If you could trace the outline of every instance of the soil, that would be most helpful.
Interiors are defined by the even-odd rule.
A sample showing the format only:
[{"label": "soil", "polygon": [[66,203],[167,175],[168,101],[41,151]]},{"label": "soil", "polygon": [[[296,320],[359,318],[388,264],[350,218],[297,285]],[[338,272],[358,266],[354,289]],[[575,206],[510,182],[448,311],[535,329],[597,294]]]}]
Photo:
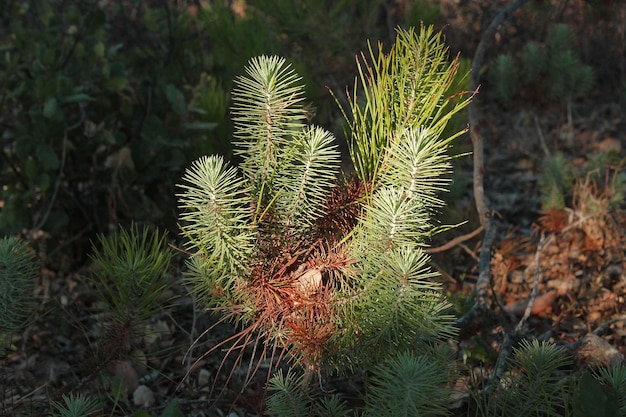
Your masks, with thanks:
[{"label": "soil", "polygon": [[[582,60],[594,67],[595,83],[592,92],[568,103],[543,101],[541,91],[530,91],[506,107],[493,99],[492,87],[485,79],[476,98],[485,142],[485,190],[498,230],[491,258],[490,306],[496,321],[463,333],[457,342],[459,356],[469,357],[468,367],[491,373],[505,334],[512,332],[525,313],[530,299],[530,314],[520,335],[526,338],[551,341],[559,345],[573,346],[579,341],[586,341],[572,350],[578,367],[592,363],[613,364],[626,356],[626,214],[624,201],[590,212],[585,210],[583,197],[590,194],[601,201],[611,188],[596,189],[580,178],[577,192],[562,211],[544,211],[538,182],[545,157],[560,152],[581,171],[596,153],[612,153],[624,162],[626,138],[626,4],[607,0],[595,2],[563,1],[548,12],[540,2],[530,2],[500,28],[487,51],[489,61],[501,53],[515,53],[529,40],[542,39],[551,21],[566,22],[585,36],[577,41]],[[83,277],[89,274],[89,265],[77,271],[43,269],[36,291],[43,301],[39,314],[0,363],[0,415],[47,415],[47,398],[61,399],[61,394],[84,392],[104,400],[109,408],[103,415],[129,415],[143,407],[154,416],[165,414],[173,400],[185,416],[262,416],[268,361],[261,362],[254,378],[246,384],[248,368],[234,366],[239,357],[219,344],[235,333],[232,326],[197,308],[182,279],[184,256],[179,255],[170,291],[177,296],[175,304],[147,322],[131,345],[124,337],[125,328],[109,329],[103,325],[102,303]],[[507,1],[440,0],[441,22],[452,51],[471,58],[486,26]],[[461,314],[471,305],[471,294],[477,279],[482,233],[441,253],[434,252],[432,266],[441,271],[446,291]],[[455,178],[463,186],[443,215],[452,222],[467,220],[467,224],[438,236],[432,243],[434,248],[479,227],[471,190],[471,157],[457,160]],[[100,340],[106,331],[114,342],[129,347],[126,357],[107,361],[103,367],[94,352],[103,352]],[[360,388],[358,377],[333,381],[347,399],[355,399]],[[462,384],[451,412],[461,416],[472,388],[469,380]],[[458,145],[460,151],[471,151],[471,140],[466,134]],[[607,178],[624,168],[622,164],[607,172]],[[536,296],[530,297],[536,283]]]}]

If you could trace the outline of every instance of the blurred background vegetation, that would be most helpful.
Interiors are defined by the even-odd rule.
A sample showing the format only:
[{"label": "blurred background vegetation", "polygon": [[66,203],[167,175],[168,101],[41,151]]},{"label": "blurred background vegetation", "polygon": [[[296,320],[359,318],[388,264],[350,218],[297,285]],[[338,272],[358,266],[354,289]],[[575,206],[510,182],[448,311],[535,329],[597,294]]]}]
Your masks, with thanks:
[{"label": "blurred background vegetation", "polygon": [[[252,56],[274,54],[285,56],[303,78],[311,120],[336,134],[342,142],[344,120],[332,95],[344,101],[346,89],[354,85],[356,55],[368,50],[368,42],[392,44],[396,28],[432,24],[443,31],[453,54],[462,53],[460,75],[466,75],[472,54],[484,26],[506,1],[468,5],[436,0],[127,0],[76,1],[68,0],[0,0],[0,235],[24,236],[45,260],[55,259],[57,268],[85,261],[91,239],[99,232],[109,232],[132,223],[155,224],[177,235],[175,197],[175,186],[187,166],[201,155],[217,153],[230,158],[229,93],[233,80]],[[481,103],[490,98],[516,108],[527,102],[542,103],[545,87],[570,69],[578,69],[564,88],[576,87],[573,95],[555,90],[550,98],[582,99],[600,94],[619,94],[626,106],[625,35],[613,0],[586,0],[573,5],[565,0],[533,1],[512,18],[490,52],[481,87]],[[534,66],[536,74],[516,74],[513,67],[532,67],[534,52],[550,51],[555,26],[562,29],[569,47],[566,52],[573,64],[554,73],[549,61]],[[450,206],[470,188],[467,175],[455,177]],[[460,91],[466,88],[466,82],[451,87]],[[469,143],[461,145],[459,152],[470,151]],[[553,25],[562,19],[572,27]],[[453,129],[466,124],[460,118]],[[585,37],[575,36],[585,27]],[[468,212],[456,217],[467,220]]]},{"label": "blurred background vegetation", "polygon": [[404,9],[384,0],[342,1],[160,1],[72,1],[68,0],[4,1],[0,1],[0,123],[2,150],[0,154],[0,235],[17,235],[32,241],[43,258],[65,259],[65,265],[85,260],[87,243],[96,233],[111,231],[130,222],[151,223],[176,231],[175,186],[186,166],[201,155],[217,153],[230,157],[229,91],[232,81],[250,57],[262,54],[277,54],[287,57],[303,77],[308,89],[306,98],[317,105],[309,110],[316,123],[337,131],[337,107],[328,90],[336,91],[339,98],[353,81],[356,53],[367,49],[367,40],[391,42],[397,24],[433,23],[440,15],[436,4],[421,0]]}]

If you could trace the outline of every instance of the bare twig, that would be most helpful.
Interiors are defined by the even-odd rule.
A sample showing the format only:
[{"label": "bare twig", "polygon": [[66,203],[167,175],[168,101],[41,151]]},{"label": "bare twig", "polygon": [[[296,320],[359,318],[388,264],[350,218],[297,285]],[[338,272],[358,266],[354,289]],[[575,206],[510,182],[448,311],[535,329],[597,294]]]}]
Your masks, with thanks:
[{"label": "bare twig", "polygon": [[424,252],[429,253],[436,253],[445,251],[450,249],[476,236],[485,229],[481,226],[471,232],[457,237],[451,240],[445,244],[434,248],[429,248],[424,250]]},{"label": "bare twig", "polygon": [[[534,264],[535,262],[535,269],[533,286],[530,297],[523,316],[518,323],[515,329],[516,332],[520,332],[528,319],[530,315],[535,302],[538,290],[539,279],[541,274],[540,271],[540,257],[544,247],[545,247],[546,243],[545,235],[542,233],[535,255]],[[554,235],[553,235],[547,240],[551,241]]]},{"label": "bare twig", "polygon": [[462,329],[468,327],[469,324],[474,322],[479,317],[488,310],[489,296],[490,269],[491,253],[491,248],[495,239],[495,226],[487,228],[480,253],[479,270],[479,276],[475,288],[476,300],[474,306],[465,314],[457,320],[457,327]]},{"label": "bare twig", "polygon": [[[484,142],[479,123],[476,96],[468,106],[470,129],[470,135],[473,146],[473,184],[475,204],[481,225],[485,230],[485,236],[482,243],[479,266],[479,276],[476,286],[476,300],[474,306],[463,316],[457,320],[457,327],[465,328],[488,310],[491,250],[496,234],[496,228],[493,222],[485,195],[484,188]],[[499,25],[517,9],[529,0],[516,0],[497,14],[483,34],[477,46],[472,62],[469,90],[477,94],[479,89],[480,74],[483,64],[486,49]]]},{"label": "bare twig", "polygon": [[463,243],[458,244],[458,247],[462,249],[477,262],[479,262],[479,256],[471,249],[465,244]]},{"label": "bare twig", "polygon": [[518,323],[513,331],[505,334],[491,380],[485,389],[486,394],[494,387],[498,385],[503,374],[506,369],[507,359],[511,356],[514,343],[522,337],[522,331],[526,322],[529,318],[537,296],[540,273],[540,256],[545,246],[549,244],[553,239],[554,235],[551,235],[547,240],[542,233],[535,255],[535,266],[534,281],[531,295],[523,316]]},{"label": "bare twig", "polygon": [[[470,134],[473,145],[473,160],[474,164],[473,171],[475,201],[481,224],[486,230],[489,216],[487,203],[484,192],[483,182],[484,164],[484,143],[478,121],[478,110],[475,98],[468,106],[470,129]],[[517,9],[527,2],[527,0],[516,0],[497,14],[483,34],[477,46],[472,62],[469,90],[478,93],[479,87],[480,75],[483,64],[485,52],[499,25],[505,20]]]}]

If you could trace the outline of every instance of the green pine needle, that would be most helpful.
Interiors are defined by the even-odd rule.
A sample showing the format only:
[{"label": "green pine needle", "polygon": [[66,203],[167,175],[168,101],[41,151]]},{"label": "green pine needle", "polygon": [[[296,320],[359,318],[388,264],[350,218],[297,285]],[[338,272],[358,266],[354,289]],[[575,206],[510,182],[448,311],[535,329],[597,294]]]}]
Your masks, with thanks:
[{"label": "green pine needle", "polygon": [[351,127],[351,138],[348,144],[351,157],[357,174],[362,181],[373,184],[372,192],[378,183],[379,172],[384,169],[389,145],[401,139],[405,129],[426,128],[438,137],[442,135],[449,120],[467,105],[469,101],[447,96],[448,90],[455,77],[458,66],[457,61],[448,62],[448,51],[441,39],[441,33],[435,34],[432,27],[422,27],[418,34],[413,30],[398,30],[398,36],[389,53],[385,55],[383,46],[379,44],[376,53],[370,44],[369,59],[364,57],[358,64],[359,75],[355,82],[353,97],[349,97],[349,110],[344,110],[344,114]]},{"label": "green pine needle", "polygon": [[85,395],[71,393],[68,395],[63,394],[62,397],[63,402],[51,402],[52,407],[57,411],[51,415],[54,417],[88,417],[99,410],[101,408],[96,400]]},{"label": "green pine needle", "polygon": [[294,372],[289,370],[285,376],[280,369],[269,381],[268,389],[272,394],[268,397],[267,404],[267,414],[279,417],[300,417],[309,415],[309,403],[302,385],[303,380],[303,376],[296,376]]},{"label": "green pine needle", "polygon": [[555,209],[561,209],[565,207],[566,197],[571,196],[574,179],[574,175],[572,166],[566,159],[562,153],[557,153],[553,156],[546,159],[543,163],[542,171],[539,176],[538,183],[541,195],[542,207],[544,210]]},{"label": "green pine needle", "polygon": [[498,99],[505,103],[509,103],[514,97],[517,92],[519,75],[517,65],[511,57],[507,55],[499,55],[496,59],[490,70],[495,87]]},{"label": "green pine needle", "polygon": [[446,371],[446,364],[434,359],[431,355],[417,355],[410,353],[402,353],[395,358],[377,367],[368,390],[368,405],[365,417],[429,416],[448,415],[448,410],[446,406],[449,400],[449,390],[447,386],[449,375]]},{"label": "green pine needle", "polygon": [[200,158],[187,170],[183,178],[186,183],[179,185],[185,191],[179,195],[180,206],[184,211],[181,215],[183,232],[189,237],[193,246],[199,249],[201,254],[208,258],[220,268],[231,273],[242,269],[252,250],[252,230],[250,225],[251,215],[246,183],[237,174],[236,168],[228,166],[219,155]]},{"label": "green pine needle", "polygon": [[278,164],[277,160],[280,147],[289,143],[291,136],[302,128],[305,118],[305,113],[302,106],[304,87],[298,83],[301,79],[283,58],[262,56],[251,59],[246,70],[248,77],[238,77],[235,81],[235,86],[232,93],[233,101],[233,115],[235,144],[235,152],[244,156],[243,173],[248,178],[253,179],[255,183],[259,181],[270,181]]},{"label": "green pine needle", "polygon": [[303,131],[294,138],[294,145],[286,151],[284,167],[276,181],[278,189],[282,190],[277,203],[277,212],[281,214],[282,222],[288,229],[298,225],[310,226],[314,220],[324,214],[323,207],[324,202],[335,183],[341,160],[333,135],[318,127],[312,127]]},{"label": "green pine needle", "polygon": [[403,186],[407,191],[407,196],[410,197],[419,195],[425,205],[433,207],[440,207],[445,203],[437,197],[438,193],[447,190],[451,180],[442,176],[451,172],[450,156],[446,153],[449,142],[444,140],[426,128],[419,129],[408,129],[403,132],[402,137],[391,146],[389,157],[389,168],[381,175],[383,184]]},{"label": "green pine needle", "polygon": [[161,235],[156,231],[150,234],[147,230],[141,231],[135,224],[128,230],[122,230],[108,237],[98,235],[99,250],[94,243],[94,252],[91,256],[96,268],[91,280],[94,282],[109,308],[120,323],[133,322],[145,320],[151,317],[163,307],[163,295],[168,286],[169,278],[167,271],[174,252],[166,245],[165,236]]},{"label": "green pine needle", "polygon": [[510,362],[511,367],[514,371],[505,379],[503,386],[499,391],[500,396],[497,405],[502,411],[504,415],[515,415],[520,417],[541,415],[552,416],[561,416],[567,399],[567,386],[558,382],[565,377],[559,373],[560,369],[572,363],[565,351],[553,344],[534,340],[532,341],[523,341],[518,349],[514,349],[514,355]]}]

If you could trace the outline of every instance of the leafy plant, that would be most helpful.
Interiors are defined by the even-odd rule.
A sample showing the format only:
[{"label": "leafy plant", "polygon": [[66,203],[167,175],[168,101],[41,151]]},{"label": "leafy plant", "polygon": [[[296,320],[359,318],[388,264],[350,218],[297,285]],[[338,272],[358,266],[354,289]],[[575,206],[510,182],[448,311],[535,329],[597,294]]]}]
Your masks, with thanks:
[{"label": "leafy plant", "polygon": [[24,242],[15,237],[5,237],[0,240],[0,348],[4,349],[10,343],[12,335],[24,329],[28,323],[35,306],[34,292],[35,280],[39,267],[37,258]]}]

